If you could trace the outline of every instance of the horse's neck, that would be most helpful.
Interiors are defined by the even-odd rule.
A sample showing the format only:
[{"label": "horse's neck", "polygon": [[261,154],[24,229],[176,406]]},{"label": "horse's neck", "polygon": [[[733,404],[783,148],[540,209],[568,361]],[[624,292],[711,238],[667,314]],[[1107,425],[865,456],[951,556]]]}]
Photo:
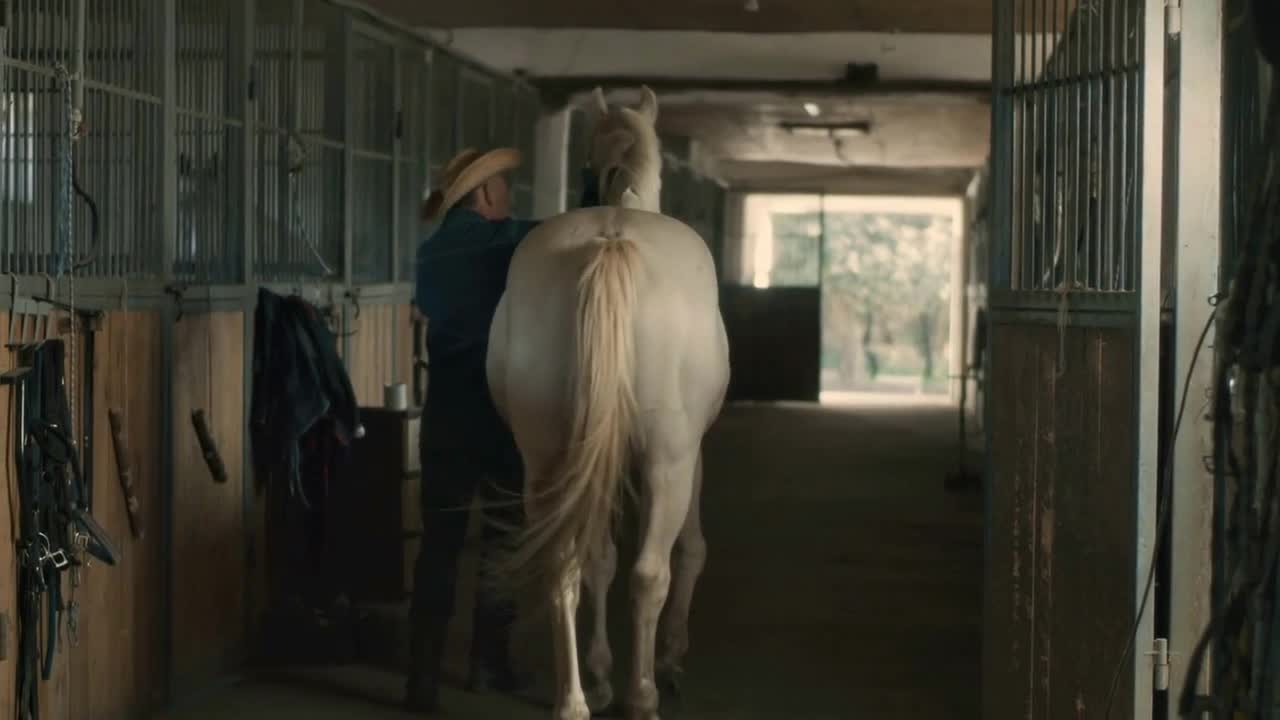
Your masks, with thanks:
[{"label": "horse's neck", "polygon": [[[629,168],[621,165],[616,165],[606,169],[604,176],[605,180],[605,185],[601,196],[606,204],[618,207],[648,211],[658,213],[660,209],[657,197],[652,198],[647,202],[635,188],[635,182],[618,183],[618,175],[625,172],[629,176],[634,179],[636,174]],[[619,187],[623,188],[618,192],[616,200],[611,200],[610,195]]]}]

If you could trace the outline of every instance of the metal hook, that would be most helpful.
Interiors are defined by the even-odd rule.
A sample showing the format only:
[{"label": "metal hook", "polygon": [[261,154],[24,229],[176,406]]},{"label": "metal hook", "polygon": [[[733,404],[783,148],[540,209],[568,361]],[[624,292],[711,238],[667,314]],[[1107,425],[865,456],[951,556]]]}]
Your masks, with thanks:
[{"label": "metal hook", "polygon": [[168,285],[164,288],[164,292],[174,297],[177,311],[175,319],[175,322],[179,322],[183,319],[184,311],[183,302],[186,289],[185,283],[181,284],[174,284]]},{"label": "metal hook", "polygon": [[357,320],[360,318],[361,308],[359,297],[360,297],[359,290],[348,290],[345,294],[348,299],[352,302],[355,312],[353,319]]}]

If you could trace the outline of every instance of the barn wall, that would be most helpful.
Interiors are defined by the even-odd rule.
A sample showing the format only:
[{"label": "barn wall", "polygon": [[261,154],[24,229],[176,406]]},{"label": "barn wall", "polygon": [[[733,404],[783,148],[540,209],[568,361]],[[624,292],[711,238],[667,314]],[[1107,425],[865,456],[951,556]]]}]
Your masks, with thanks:
[{"label": "barn wall", "polygon": [[359,318],[352,319],[347,339],[348,349],[347,365],[358,403],[362,406],[382,406],[384,385],[394,381],[396,333],[396,305],[387,304],[362,308]]},{"label": "barn wall", "polygon": [[[234,668],[244,652],[245,635],[244,620],[246,593],[244,431],[246,416],[244,397],[245,370],[244,314],[236,311],[187,315],[173,325],[174,384],[172,389],[174,458],[173,531],[173,678],[176,689]],[[227,483],[215,483],[203,458],[191,420],[192,412],[203,408],[227,472]]]},{"label": "barn wall", "polygon": [[[163,371],[161,316],[154,312],[110,313],[97,339],[92,463],[94,475],[93,515],[115,542],[122,556],[116,568],[95,563],[86,568],[75,598],[81,607],[77,647],[60,644],[52,678],[41,686],[41,710],[44,717],[120,717],[134,715],[163,701],[165,689],[165,626],[155,619],[163,616],[164,564],[161,527],[164,474],[161,470]],[[146,535],[137,541],[132,538],[118,482],[107,417],[108,406],[123,409],[136,490]],[[16,647],[16,600],[13,582],[6,582],[0,605],[10,631],[9,660],[0,664],[0,707],[13,708]],[[13,537],[10,519],[17,510],[17,492],[9,443],[12,413],[6,412],[2,423],[6,446],[3,463],[6,485],[6,512],[0,512],[0,530]],[[13,543],[0,543],[0,568],[7,578],[17,577]],[[0,368],[11,369],[14,363],[10,352],[0,353]],[[8,314],[0,314],[0,334],[7,336]],[[8,408],[10,391],[0,388],[0,399]]]},{"label": "barn wall", "polygon": [[384,386],[391,383],[404,383],[408,386],[412,403],[413,324],[410,305],[403,303],[387,303],[363,307],[358,318],[351,317],[345,340],[348,347],[346,358],[347,367],[358,402],[362,407],[381,407],[384,402]]},{"label": "barn wall", "polygon": [[[984,718],[993,719],[1077,717],[1082,707],[1092,716],[1104,707],[1135,605],[1134,579],[1135,495],[1133,490],[1135,351],[1132,329],[1068,327],[1061,334],[1054,324],[1009,324],[999,321],[993,323],[991,375],[999,379],[1001,391],[991,397],[989,434],[1001,442],[992,443],[988,517],[989,529],[983,650]],[[1132,682],[1121,677],[1113,718],[1132,716]]]}]

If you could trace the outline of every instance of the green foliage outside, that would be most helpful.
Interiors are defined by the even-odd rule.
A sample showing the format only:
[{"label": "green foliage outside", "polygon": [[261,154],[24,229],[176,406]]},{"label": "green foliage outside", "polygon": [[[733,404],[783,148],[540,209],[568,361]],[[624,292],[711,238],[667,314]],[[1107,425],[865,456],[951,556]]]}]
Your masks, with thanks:
[{"label": "green foliage outside", "polygon": [[774,262],[770,278],[772,286],[815,286],[819,277],[818,238],[824,238],[822,285],[824,390],[888,391],[910,385],[917,377],[924,392],[946,392],[947,368],[952,220],[946,215],[827,213],[773,214]]}]

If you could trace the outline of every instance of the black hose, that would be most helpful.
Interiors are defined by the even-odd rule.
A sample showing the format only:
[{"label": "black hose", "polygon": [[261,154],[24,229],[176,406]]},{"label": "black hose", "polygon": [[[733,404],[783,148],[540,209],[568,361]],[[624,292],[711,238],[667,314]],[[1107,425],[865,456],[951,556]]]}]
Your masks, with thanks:
[{"label": "black hose", "polygon": [[73,155],[72,164],[72,184],[76,194],[89,208],[91,220],[91,242],[89,251],[85,257],[76,261],[73,265],[73,270],[79,270],[87,267],[97,260],[99,250],[100,224],[99,210],[96,203],[93,199],[81,185],[78,177],[77,164]]}]

